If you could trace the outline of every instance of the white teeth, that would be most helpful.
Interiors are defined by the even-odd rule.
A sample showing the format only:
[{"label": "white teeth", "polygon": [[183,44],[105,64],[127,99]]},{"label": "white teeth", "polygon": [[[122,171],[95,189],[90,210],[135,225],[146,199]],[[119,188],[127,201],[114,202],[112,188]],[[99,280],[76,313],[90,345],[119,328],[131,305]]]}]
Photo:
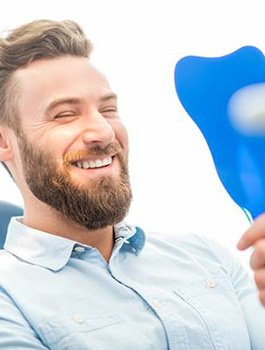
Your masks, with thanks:
[{"label": "white teeth", "polygon": [[82,168],[87,169],[91,166],[90,165],[89,162],[85,161],[84,161],[81,163],[82,167]]},{"label": "white teeth", "polygon": [[102,160],[103,166],[109,165],[112,161],[112,159],[110,158],[106,158]]},{"label": "white teeth", "polygon": [[106,166],[112,163],[112,158],[110,157],[109,157],[102,159],[103,160],[98,159],[94,161],[87,161],[89,160],[83,161],[78,161],[76,164],[77,167],[80,168],[88,169],[89,168],[97,168],[101,167]]},{"label": "white teeth", "polygon": [[112,157],[108,157],[108,158],[103,159],[104,166],[112,164]]}]

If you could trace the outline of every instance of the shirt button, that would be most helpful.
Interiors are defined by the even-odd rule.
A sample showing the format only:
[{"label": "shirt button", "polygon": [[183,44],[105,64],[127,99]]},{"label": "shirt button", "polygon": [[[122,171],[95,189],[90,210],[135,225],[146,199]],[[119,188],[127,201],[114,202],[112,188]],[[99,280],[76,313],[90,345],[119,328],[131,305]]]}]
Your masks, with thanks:
[{"label": "shirt button", "polygon": [[74,249],[74,251],[79,252],[84,252],[85,250],[85,248],[80,246],[76,246]]},{"label": "shirt button", "polygon": [[207,279],[205,280],[207,287],[212,288],[214,288],[216,285],[215,281],[211,279]]},{"label": "shirt button", "polygon": [[118,242],[124,239],[124,237],[122,236],[117,236],[119,237],[115,238],[115,242]]},{"label": "shirt button", "polygon": [[160,309],[162,306],[159,300],[157,299],[152,299],[152,303],[155,307]]},{"label": "shirt button", "polygon": [[80,324],[84,323],[85,321],[85,320],[82,314],[78,313],[77,313],[73,315],[72,318],[75,323]]}]

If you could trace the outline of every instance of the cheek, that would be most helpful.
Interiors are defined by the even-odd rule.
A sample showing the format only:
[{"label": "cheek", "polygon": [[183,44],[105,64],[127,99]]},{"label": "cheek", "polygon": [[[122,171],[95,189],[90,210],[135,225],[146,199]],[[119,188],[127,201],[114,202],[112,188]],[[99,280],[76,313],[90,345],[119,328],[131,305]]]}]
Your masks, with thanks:
[{"label": "cheek", "polygon": [[76,128],[73,126],[69,127],[68,125],[65,127],[57,128],[48,132],[46,132],[44,136],[40,138],[38,143],[40,148],[50,154],[52,158],[57,159],[60,163],[64,154],[69,150],[80,134],[80,129]]},{"label": "cheek", "polygon": [[127,154],[128,150],[128,134],[126,129],[124,125],[119,121],[114,121],[116,122],[111,123],[111,125],[115,133],[115,136],[117,140],[118,140],[121,145],[123,149]]}]

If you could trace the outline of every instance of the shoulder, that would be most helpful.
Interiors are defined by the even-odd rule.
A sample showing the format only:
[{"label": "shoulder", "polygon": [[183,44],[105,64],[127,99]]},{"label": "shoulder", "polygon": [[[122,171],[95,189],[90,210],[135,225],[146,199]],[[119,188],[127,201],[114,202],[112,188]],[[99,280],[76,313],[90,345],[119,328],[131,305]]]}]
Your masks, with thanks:
[{"label": "shoulder", "polygon": [[24,262],[14,255],[5,250],[1,249],[0,252],[0,284],[1,286],[1,281],[5,280],[6,278],[11,276],[20,272],[20,268],[24,266],[25,264]]}]

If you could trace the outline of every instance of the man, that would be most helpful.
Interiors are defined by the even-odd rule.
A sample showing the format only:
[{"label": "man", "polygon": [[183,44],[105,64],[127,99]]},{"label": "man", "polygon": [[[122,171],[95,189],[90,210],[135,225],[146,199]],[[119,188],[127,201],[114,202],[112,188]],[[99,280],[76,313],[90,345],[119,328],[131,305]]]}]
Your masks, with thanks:
[{"label": "man", "polygon": [[13,350],[32,349],[122,350],[205,349],[265,349],[265,312],[258,299],[253,284],[238,262],[223,248],[198,235],[186,235],[174,237],[147,235],[140,229],[123,222],[132,198],[127,169],[128,152],[127,133],[118,115],[117,100],[106,79],[90,62],[91,44],[77,24],[70,21],[55,22],[43,20],[30,23],[16,29],[0,41],[0,158],[21,191],[24,199],[24,217],[13,218],[10,224],[4,249],[0,254],[0,348]]}]

